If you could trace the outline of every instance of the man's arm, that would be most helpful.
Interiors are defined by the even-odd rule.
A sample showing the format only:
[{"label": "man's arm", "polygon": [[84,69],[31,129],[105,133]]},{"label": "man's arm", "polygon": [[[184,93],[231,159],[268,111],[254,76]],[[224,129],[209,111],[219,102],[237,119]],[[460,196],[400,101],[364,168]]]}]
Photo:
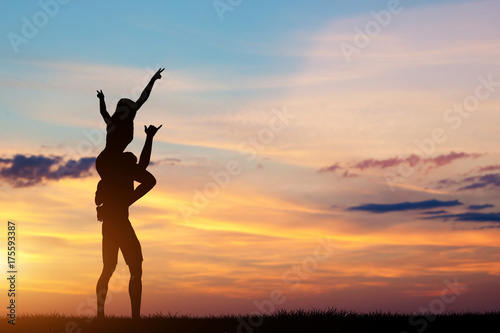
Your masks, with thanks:
[{"label": "man's arm", "polygon": [[149,82],[141,94],[139,98],[136,102],[137,106],[138,110],[146,101],[149,97],[154,84],[156,80],[161,79],[161,74],[164,70],[164,68],[160,68],[154,75]]},{"label": "man's arm", "polygon": [[148,127],[145,126],[145,131],[147,135],[145,143],[142,151],[140,157],[138,164],[140,168],[146,169],[150,162],[152,147],[153,138],[156,133],[162,126],[156,127],[152,125]]},{"label": "man's arm", "polygon": [[137,166],[135,167],[134,174],[134,180],[140,183],[140,185],[136,187],[130,199],[129,205],[131,205],[150,191],[156,184],[156,180],[154,176],[149,172]]},{"label": "man's arm", "polygon": [[103,92],[101,91],[103,90],[97,90],[97,97],[99,98],[100,110],[101,115],[103,118],[106,124],[108,124],[111,118],[106,108],[106,106]]}]

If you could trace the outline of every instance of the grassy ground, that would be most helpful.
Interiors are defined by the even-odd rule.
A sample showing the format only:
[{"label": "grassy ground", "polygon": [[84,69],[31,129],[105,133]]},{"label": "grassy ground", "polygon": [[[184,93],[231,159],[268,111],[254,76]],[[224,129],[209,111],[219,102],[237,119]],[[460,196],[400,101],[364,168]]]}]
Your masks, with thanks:
[{"label": "grassy ground", "polygon": [[299,332],[382,332],[386,333],[395,332],[399,333],[462,332],[481,332],[498,331],[498,324],[500,320],[500,312],[488,313],[446,313],[435,316],[431,315],[426,316],[420,315],[415,317],[410,314],[386,313],[382,312],[366,313],[357,313],[332,308],[327,310],[295,311],[279,311],[271,315],[256,317],[226,315],[201,317],[170,315],[159,314],[147,316],[139,321],[124,317],[111,317],[101,321],[88,317],[68,316],[57,314],[41,315],[37,314],[20,316],[16,318],[16,325],[9,325],[7,317],[1,317],[0,332],[59,333],[142,332],[167,332],[171,333],[206,332],[230,333]]}]

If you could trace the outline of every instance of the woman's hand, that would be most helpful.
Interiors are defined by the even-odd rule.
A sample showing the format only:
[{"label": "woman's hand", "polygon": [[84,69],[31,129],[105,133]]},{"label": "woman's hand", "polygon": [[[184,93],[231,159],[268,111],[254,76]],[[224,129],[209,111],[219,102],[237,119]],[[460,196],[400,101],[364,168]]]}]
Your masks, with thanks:
[{"label": "woman's hand", "polygon": [[160,68],[154,75],[152,79],[157,80],[157,79],[161,79],[162,78],[161,73],[166,69],[164,68]]}]

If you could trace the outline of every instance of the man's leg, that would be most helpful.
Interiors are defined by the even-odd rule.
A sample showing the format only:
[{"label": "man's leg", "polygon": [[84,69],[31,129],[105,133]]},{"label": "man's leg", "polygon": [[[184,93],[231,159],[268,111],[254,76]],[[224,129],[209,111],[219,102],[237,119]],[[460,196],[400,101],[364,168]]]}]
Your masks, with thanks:
[{"label": "man's leg", "polygon": [[131,301],[132,315],[132,319],[140,319],[141,298],[142,292],[142,263],[143,259],[141,246],[129,220],[128,224],[122,228],[123,236],[122,242],[119,244],[126,263],[129,267],[130,273],[131,275],[129,285],[129,293]]},{"label": "man's leg", "polygon": [[103,223],[102,255],[103,261],[103,269],[100,277],[97,283],[96,289],[97,303],[97,318],[104,318],[104,310],[105,302],[108,290],[108,285],[111,277],[116,267],[118,259],[118,254],[119,248],[114,237],[111,237],[109,230]]},{"label": "man's leg", "polygon": [[104,318],[104,307],[107,294],[108,290],[108,284],[111,277],[116,267],[116,264],[110,265],[104,264],[102,272],[100,277],[97,283],[96,289],[97,303],[97,318]]},{"label": "man's leg", "polygon": [[142,292],[142,261],[139,261],[129,265],[129,269],[131,275],[129,285],[129,293],[131,301],[132,315],[132,319],[140,319],[141,298]]}]

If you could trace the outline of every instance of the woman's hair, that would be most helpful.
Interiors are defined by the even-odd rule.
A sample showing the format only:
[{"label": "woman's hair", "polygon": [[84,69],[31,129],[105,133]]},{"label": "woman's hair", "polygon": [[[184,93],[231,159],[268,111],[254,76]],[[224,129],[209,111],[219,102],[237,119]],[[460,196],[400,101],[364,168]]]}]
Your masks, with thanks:
[{"label": "woman's hair", "polygon": [[134,107],[136,103],[130,99],[126,98],[123,98],[119,100],[117,104],[117,109],[122,107],[126,107],[131,109],[132,108]]}]

